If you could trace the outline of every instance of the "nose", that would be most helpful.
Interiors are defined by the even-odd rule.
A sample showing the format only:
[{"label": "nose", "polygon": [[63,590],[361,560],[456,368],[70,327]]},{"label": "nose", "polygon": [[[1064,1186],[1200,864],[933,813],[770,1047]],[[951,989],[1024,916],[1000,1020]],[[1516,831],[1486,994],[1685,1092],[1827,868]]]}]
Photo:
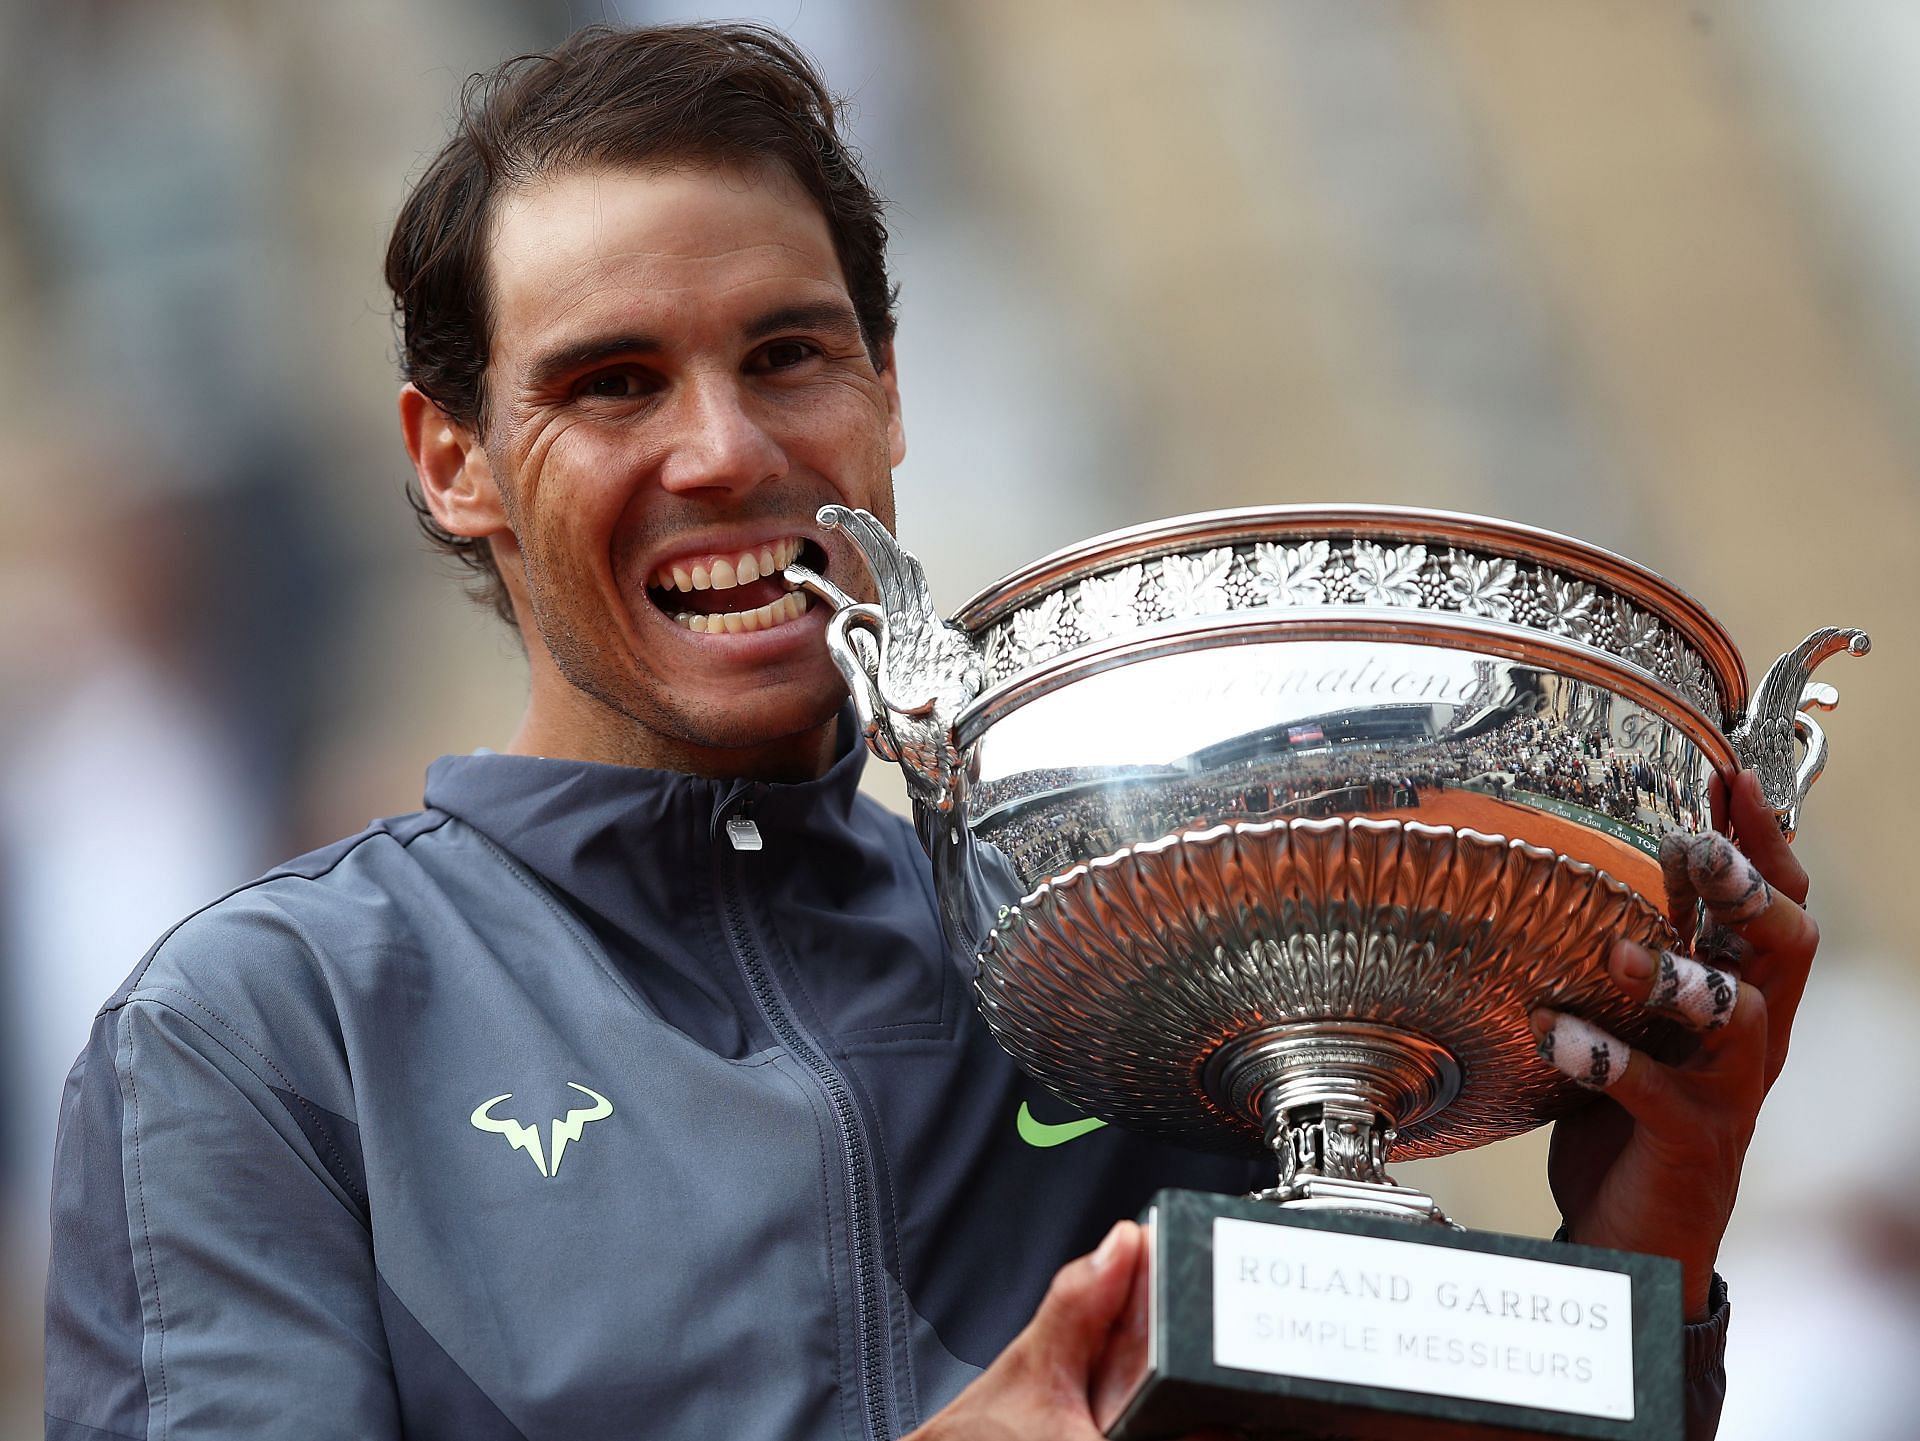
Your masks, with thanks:
[{"label": "nose", "polygon": [[786,474],[789,465],[783,449],[751,410],[751,400],[733,377],[722,375],[690,376],[676,398],[680,412],[673,448],[661,468],[661,485],[677,495],[708,491],[740,494]]}]

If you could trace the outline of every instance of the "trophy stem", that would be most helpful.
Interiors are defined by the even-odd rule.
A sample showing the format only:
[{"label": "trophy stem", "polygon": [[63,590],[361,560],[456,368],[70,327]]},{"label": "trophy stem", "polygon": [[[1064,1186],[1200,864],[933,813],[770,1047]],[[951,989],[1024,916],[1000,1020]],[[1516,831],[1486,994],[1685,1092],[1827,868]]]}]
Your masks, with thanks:
[{"label": "trophy stem", "polygon": [[1209,1063],[1204,1081],[1210,1094],[1233,1111],[1256,1118],[1280,1166],[1279,1185],[1256,1195],[1290,1208],[1354,1211],[1427,1221],[1447,1221],[1431,1196],[1393,1183],[1384,1167],[1399,1128],[1420,1121],[1445,1107],[1460,1090],[1461,1070],[1449,1051],[1416,1033],[1383,1024],[1313,1020],[1266,1028],[1230,1042]]}]

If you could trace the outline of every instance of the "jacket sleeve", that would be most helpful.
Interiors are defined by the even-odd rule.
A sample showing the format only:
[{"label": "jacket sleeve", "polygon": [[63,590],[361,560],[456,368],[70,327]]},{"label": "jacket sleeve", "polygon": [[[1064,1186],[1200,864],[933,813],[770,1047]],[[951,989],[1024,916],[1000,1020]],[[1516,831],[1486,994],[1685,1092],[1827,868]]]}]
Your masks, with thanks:
[{"label": "jacket sleeve", "polygon": [[1725,1352],[1730,1309],[1725,1283],[1716,1272],[1709,1292],[1709,1315],[1705,1320],[1684,1327],[1684,1388],[1686,1411],[1685,1441],[1714,1441],[1726,1393]]},{"label": "jacket sleeve", "polygon": [[56,1146],[46,1344],[47,1441],[186,1437],[377,1441],[401,1436],[398,1408],[379,1310],[368,1218],[350,1176],[326,1138],[340,1132],[301,1119],[302,1103],[273,1062],[212,1010],[183,992],[133,993],[102,1012],[66,1086]]}]

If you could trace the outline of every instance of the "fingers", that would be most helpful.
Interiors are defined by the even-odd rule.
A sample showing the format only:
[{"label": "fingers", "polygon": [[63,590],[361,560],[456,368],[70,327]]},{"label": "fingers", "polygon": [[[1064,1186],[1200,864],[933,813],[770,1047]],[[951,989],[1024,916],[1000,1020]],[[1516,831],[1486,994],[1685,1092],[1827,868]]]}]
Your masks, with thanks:
[{"label": "fingers", "polygon": [[1584,1089],[1607,1095],[1624,1109],[1638,1125],[1658,1134],[1678,1133],[1684,1123],[1678,1118],[1692,1114],[1692,1108],[1681,1105],[1674,1069],[1653,1060],[1592,1023],[1574,1015],[1542,1009],[1530,1016],[1539,1055],[1552,1067]]},{"label": "fingers", "polygon": [[1684,834],[1676,832],[1662,838],[1658,853],[1667,899],[1667,917],[1676,932],[1684,938],[1694,933],[1697,918],[1698,898],[1689,870],[1689,852]]},{"label": "fingers", "polygon": [[1710,920],[1702,927],[1694,948],[1696,955],[1719,969],[1741,972],[1753,955],[1753,946],[1737,932],[1715,921]]},{"label": "fingers", "polygon": [[[1691,930],[1689,913],[1696,898],[1706,906],[1709,922],[1737,934],[1755,953],[1779,953],[1810,961],[1817,938],[1817,928],[1792,897],[1769,882],[1767,875],[1726,837],[1709,830],[1698,834],[1672,833],[1662,839],[1660,857],[1676,927],[1685,935]],[[1804,894],[1806,876],[1795,861],[1789,881],[1797,878]]]},{"label": "fingers", "polygon": [[1776,888],[1797,905],[1805,905],[1811,882],[1780,829],[1775,813],[1767,803],[1757,775],[1750,771],[1743,771],[1732,786],[1730,796],[1730,823],[1741,849]]},{"label": "fingers", "polygon": [[1630,1048],[1585,1019],[1566,1013],[1540,1009],[1531,1015],[1539,1055],[1561,1073],[1586,1089],[1605,1092],[1611,1090],[1623,1080],[1633,1054]]},{"label": "fingers", "polygon": [[1058,1272],[1032,1319],[1010,1348],[1022,1348],[1034,1363],[1076,1375],[1083,1392],[1094,1363],[1127,1301],[1142,1240],[1140,1226],[1125,1220],[1116,1223],[1094,1252],[1069,1263]]},{"label": "fingers", "polygon": [[1127,1295],[1120,1315],[1110,1330],[1087,1391],[1088,1406],[1095,1426],[1105,1430],[1122,1414],[1151,1367],[1150,1231],[1142,1226],[1142,1243],[1138,1246]]},{"label": "fingers", "polygon": [[[1608,962],[1614,982],[1631,998],[1677,1020],[1702,1036],[1701,1054],[1708,1069],[1737,1072],[1763,1069],[1768,1003],[1758,988],[1726,971],[1674,952],[1655,952],[1625,939],[1616,942]],[[1542,1007],[1529,1016],[1540,1056],[1584,1088],[1610,1093],[1632,1112],[1632,1096],[1651,1097],[1678,1068],[1661,1065],[1584,1018]]]},{"label": "fingers", "polygon": [[1719,968],[1730,968],[1759,987],[1766,1000],[1769,1030],[1764,1072],[1769,1085],[1785,1064],[1793,1019],[1808,979],[1819,936],[1818,926],[1798,902],[1807,894],[1808,880],[1775,824],[1755,776],[1742,772],[1728,795],[1729,818],[1744,841],[1750,837],[1754,855],[1750,858],[1717,831],[1663,838],[1660,856],[1676,927],[1686,934],[1696,898],[1708,911],[1694,950]]},{"label": "fingers", "polygon": [[952,1401],[911,1436],[913,1441],[959,1441],[963,1438],[1042,1436],[1067,1441],[1099,1441],[1100,1434],[1090,1413],[1090,1380],[1135,1282],[1135,1268],[1143,1252],[1141,1228],[1130,1220],[1117,1223],[1095,1251],[1061,1267],[1026,1328]]},{"label": "fingers", "polygon": [[1738,1013],[1748,1032],[1764,1033],[1765,1027],[1756,1021],[1765,1014],[1768,1004],[1763,992],[1730,970],[1675,952],[1657,952],[1626,939],[1616,941],[1608,957],[1609,975],[1619,989],[1630,999],[1670,1017],[1703,1036],[1703,1052],[1718,1052],[1722,1043],[1713,1034],[1727,1029]]},{"label": "fingers", "polygon": [[1622,942],[1622,948],[1632,947],[1623,963],[1637,971],[1651,963],[1651,984],[1644,1001],[1649,1007],[1673,1015],[1697,1031],[1713,1031],[1724,1027],[1731,1017],[1738,994],[1737,981],[1729,973],[1673,952],[1663,951],[1656,956],[1629,942]]},{"label": "fingers", "polygon": [[1726,926],[1743,926],[1759,918],[1772,904],[1772,892],[1764,876],[1727,838],[1712,830],[1697,833],[1673,832],[1663,838],[1659,854],[1671,903],[1689,908],[1695,898],[1705,903],[1711,916]]}]

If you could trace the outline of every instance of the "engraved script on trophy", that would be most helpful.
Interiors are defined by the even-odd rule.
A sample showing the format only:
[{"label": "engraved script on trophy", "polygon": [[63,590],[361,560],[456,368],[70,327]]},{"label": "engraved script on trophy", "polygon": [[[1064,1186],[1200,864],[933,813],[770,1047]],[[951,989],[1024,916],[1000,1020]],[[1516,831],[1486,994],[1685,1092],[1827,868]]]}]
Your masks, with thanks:
[{"label": "engraved script on trophy", "polygon": [[[950,932],[981,961],[975,986],[993,1034],[1046,1086],[1094,1116],[1152,1131],[1276,1153],[1285,1195],[1359,1185],[1386,1191],[1384,1144],[1408,1158],[1484,1143],[1546,1122],[1583,1098],[1534,1057],[1527,1008],[1553,1000],[1634,1045],[1659,1026],[1618,1006],[1600,961],[1614,936],[1673,945],[1657,851],[1664,834],[1709,826],[1709,782],[1749,765],[1786,831],[1825,761],[1825,738],[1810,713],[1837,698],[1811,672],[1839,652],[1867,653],[1863,631],[1824,628],[1779,659],[1750,693],[1733,640],[1699,604],[1651,571],[1579,541],[1488,518],[1372,507],[1292,507],[1173,518],[1086,541],[1013,573],[943,620],[918,562],[867,512],[827,505],[818,523],[851,539],[876,583],[872,602],[798,563],[784,575],[832,607],[826,638],[871,749],[902,766]],[[1351,1114],[1328,1111],[1328,1077],[1342,1075]]]},{"label": "engraved script on trophy", "polygon": [[[1676,1440],[1679,1279],[1670,1261],[1574,1259],[1455,1231],[1433,1196],[1394,1180],[1387,1166],[1514,1137],[1590,1103],[1588,1093],[1540,1056],[1528,1016],[1543,1005],[1656,1055],[1693,1043],[1679,1021],[1628,1000],[1608,976],[1607,958],[1621,937],[1659,951],[1683,946],[1681,896],[1660,860],[1665,840],[1713,828],[1715,788],[1751,767],[1785,833],[1826,761],[1826,737],[1810,713],[1838,699],[1811,672],[1834,655],[1868,653],[1863,631],[1826,627],[1780,658],[1753,691],[1733,636],[1697,601],[1653,570],[1582,541],[1494,518],[1391,507],[1329,505],[1245,509],[1171,518],[1088,539],[1012,571],[942,620],[918,564],[869,514],[830,505],[818,521],[852,539],[877,583],[870,603],[799,564],[784,576],[834,608],[825,635],[870,747],[903,767],[949,938],[976,961],[974,993],[989,1032],[1041,1086],[1089,1117],[1195,1147],[1269,1157],[1274,1183],[1241,1200],[1166,1191],[1157,1201],[1154,1264],[1189,1276],[1234,1225],[1248,1227],[1241,1262],[1306,1237],[1320,1266],[1330,1243],[1395,1247],[1397,1274],[1423,1262],[1466,1266],[1476,1287],[1516,1265],[1632,1296],[1635,1324],[1617,1330],[1607,1394],[1452,1387],[1403,1352],[1370,1373],[1312,1369],[1259,1330],[1270,1296],[1222,1311],[1219,1275],[1211,1307],[1178,1285],[1158,1289],[1132,1391],[1101,1425],[1122,1439],[1184,1433],[1195,1386],[1266,1435],[1272,1397],[1250,1375],[1373,1388],[1314,1415],[1345,1435],[1352,1412],[1429,1415],[1432,1397],[1531,1409],[1526,1435],[1588,1435],[1565,1417],[1633,1418],[1633,1436]],[[1345,1328],[1341,1312],[1319,1293],[1288,1325]],[[1257,1352],[1223,1352],[1222,1330],[1260,1343]],[[1407,1229],[1348,1232],[1357,1216]]]}]

